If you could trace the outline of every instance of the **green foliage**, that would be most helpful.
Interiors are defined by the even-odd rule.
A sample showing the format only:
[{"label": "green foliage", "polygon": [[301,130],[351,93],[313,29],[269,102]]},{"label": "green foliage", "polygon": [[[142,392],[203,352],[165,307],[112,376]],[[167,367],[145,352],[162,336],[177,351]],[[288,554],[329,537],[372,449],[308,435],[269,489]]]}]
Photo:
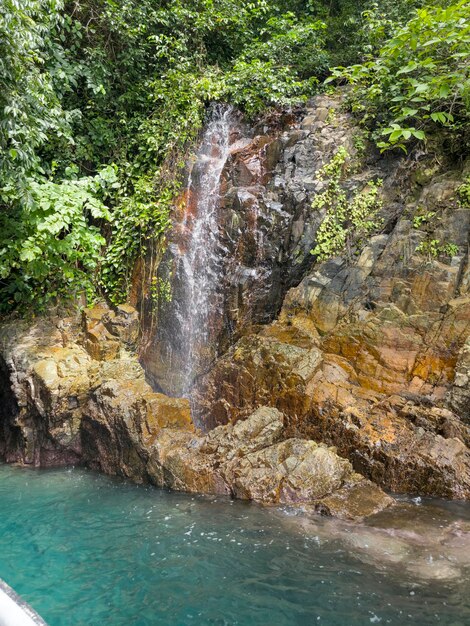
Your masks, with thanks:
[{"label": "green foliage", "polygon": [[[289,104],[295,95],[303,96],[303,83],[295,79],[288,68],[277,68],[272,61],[262,61],[258,58],[248,62],[241,60],[236,63],[232,72],[228,75],[226,84],[227,88],[226,94],[234,104],[242,107],[251,115],[258,113],[268,106],[272,106],[276,104]],[[315,81],[310,81],[312,87]]]},{"label": "green foliage", "polygon": [[340,254],[345,250],[349,257],[360,249],[363,239],[371,234],[379,228],[381,223],[378,217],[378,213],[382,207],[382,202],[379,195],[382,181],[370,182],[365,188],[355,191],[350,198],[340,183],[349,158],[347,150],[342,146],[332,158],[330,162],[324,166],[317,176],[318,180],[326,182],[325,190],[315,196],[312,206],[314,210],[327,212],[316,234],[316,245],[312,252],[319,260],[323,261]]},{"label": "green foliage", "polygon": [[[84,294],[90,299],[100,296],[116,302],[126,298],[136,257],[147,253],[150,239],[160,239],[170,225],[169,214],[184,177],[185,163],[203,125],[210,102],[232,102],[252,118],[264,113],[270,107],[299,103],[317,92],[333,57],[343,64],[367,60],[365,64],[343,72],[354,82],[355,109],[367,106],[378,129],[390,129],[387,143],[399,144],[414,136],[419,139],[430,124],[463,125],[468,79],[463,52],[468,49],[467,10],[463,2],[443,14],[429,10],[405,25],[408,16],[421,0],[238,0],[21,0],[4,0],[0,5],[0,291],[4,310]],[[328,213],[319,235],[324,254],[355,245],[369,229],[378,188],[373,184],[346,202],[338,195],[336,217]],[[430,86],[419,95],[423,102],[408,104],[412,79]],[[357,153],[363,153],[365,144],[358,135],[355,145]],[[418,111],[401,120],[406,106]],[[383,47],[376,61],[369,59]],[[410,66],[414,54],[419,67]],[[441,93],[438,104],[431,94]],[[441,82],[451,86],[445,94]],[[338,178],[337,191],[344,194]]]},{"label": "green foliage", "polygon": [[357,159],[361,160],[365,156],[367,148],[368,142],[368,134],[361,130],[355,132],[352,138],[353,147],[354,147]]},{"label": "green foliage", "polygon": [[414,17],[403,27],[396,29],[380,50],[377,58],[346,68],[336,68],[329,80],[337,78],[345,79],[353,85],[352,96],[353,110],[363,115],[364,122],[374,124],[378,145],[384,150],[394,147],[406,148],[406,144],[411,140],[424,140],[429,132],[437,126],[447,127],[455,136],[464,136],[467,130],[470,107],[470,4],[465,0],[444,8],[439,6],[419,9]]},{"label": "green foliage", "polygon": [[436,211],[423,211],[415,215],[413,219],[413,226],[415,229],[419,229],[431,223],[435,220],[436,216]]},{"label": "green foliage", "polygon": [[69,123],[73,117],[73,111],[65,113],[61,107],[60,96],[56,88],[56,80],[61,79],[61,90],[67,87],[68,77],[59,73],[63,55],[53,38],[62,23],[60,15],[62,4],[60,0],[22,0],[21,4],[14,0],[4,0],[0,5],[0,144],[2,152],[0,162],[0,188],[14,189],[16,194],[27,200],[30,192],[25,178],[38,171],[41,164],[37,151],[54,135],[64,136],[71,140]]},{"label": "green foliage", "polygon": [[459,253],[459,247],[451,242],[444,242],[434,237],[434,233],[441,218],[436,211],[428,211],[423,207],[419,207],[413,219],[413,227],[426,233],[425,238],[416,248],[417,253],[430,259],[442,259],[451,258]]},{"label": "green foliage", "polygon": [[151,284],[151,294],[152,300],[156,303],[168,303],[172,301],[172,293],[171,284],[169,281],[155,275],[152,277]]},{"label": "green foliage", "polygon": [[426,239],[417,246],[416,252],[431,259],[432,258],[437,259],[442,257],[446,257],[450,258],[458,254],[459,248],[455,243],[443,243],[437,239]]},{"label": "green foliage", "polygon": [[353,0],[335,0],[322,8],[320,3],[316,3],[317,13],[322,16],[329,26],[326,35],[327,48],[331,51],[332,65],[340,65],[345,66],[364,61],[376,56],[384,42],[390,37],[397,28],[405,25],[415,9],[423,6],[424,0],[367,0],[360,2]]},{"label": "green foliage", "polygon": [[[296,0],[242,0],[176,0],[170,3],[160,0],[5,0],[0,7],[0,200],[3,230],[0,236],[2,263],[0,291],[7,308],[84,292],[91,298],[104,295],[113,302],[125,299],[136,255],[147,253],[149,238],[157,238],[169,227],[169,211],[180,188],[186,157],[202,126],[208,104],[213,101],[231,101],[253,116],[272,106],[300,101],[317,90],[318,78],[326,73],[329,58],[325,48],[325,25],[312,8]],[[96,194],[96,202],[105,201],[110,213],[98,217],[91,211]],[[116,176],[98,193],[94,186],[106,170]]]},{"label": "green foliage", "polygon": [[99,224],[110,219],[110,213],[102,199],[109,184],[115,181],[114,169],[109,167],[94,177],[69,179],[58,183],[47,180],[30,182],[31,204],[22,205],[20,215],[13,218],[7,214],[0,215],[0,227],[2,234],[2,242],[0,250],[0,284],[2,288],[2,311],[8,310],[13,305],[34,305],[36,311],[43,309],[46,304],[58,297],[67,298],[77,298],[84,295],[93,300],[101,257],[101,249],[106,242],[100,232]]},{"label": "green foliage", "polygon": [[470,208],[470,176],[467,176],[463,184],[459,188],[457,193],[458,195],[458,199],[461,206],[465,208]]},{"label": "green foliage", "polygon": [[325,50],[324,31],[326,24],[322,21],[309,18],[299,19],[291,12],[268,19],[259,34],[235,62],[227,75],[225,95],[226,99],[243,108],[251,115],[258,113],[269,105],[288,104],[294,100],[300,101],[308,95],[315,93],[319,75],[327,71],[329,56]]},{"label": "green foliage", "polygon": [[157,193],[155,187],[155,178],[144,176],[135,183],[132,194],[120,196],[118,206],[112,211],[112,230],[109,242],[104,253],[100,278],[100,285],[111,301],[116,304],[124,300],[131,285],[133,262],[138,255],[145,256],[148,249],[148,241],[163,234],[170,224],[169,216],[172,203],[178,188],[177,181],[169,182],[166,187],[160,186]]}]

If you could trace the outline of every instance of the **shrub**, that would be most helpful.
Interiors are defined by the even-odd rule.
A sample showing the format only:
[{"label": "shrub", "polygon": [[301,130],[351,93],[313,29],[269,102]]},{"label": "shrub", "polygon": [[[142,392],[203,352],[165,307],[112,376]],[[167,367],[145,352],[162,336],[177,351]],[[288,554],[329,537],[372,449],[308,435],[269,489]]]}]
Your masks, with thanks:
[{"label": "shrub", "polygon": [[417,10],[415,16],[405,26],[398,28],[384,45],[375,59],[346,68],[335,68],[327,82],[336,79],[346,80],[353,85],[351,97],[353,110],[363,116],[363,121],[376,129],[375,135],[382,150],[398,147],[406,150],[406,144],[411,140],[424,140],[428,132],[437,126],[444,126],[457,136],[463,137],[468,130],[470,102],[470,4],[465,0],[447,7],[428,7]]},{"label": "shrub", "polygon": [[101,258],[101,250],[106,242],[99,229],[100,222],[110,220],[110,212],[101,199],[104,189],[116,180],[114,170],[110,166],[95,177],[70,179],[57,183],[47,180],[30,182],[31,202],[27,205],[23,204],[19,214],[13,218],[7,214],[0,215],[0,227],[2,234],[2,242],[0,250],[0,294],[1,310],[8,310],[14,306],[28,307],[33,304],[36,312],[41,311],[48,304],[58,298],[76,299],[82,295],[93,301],[96,289]]}]

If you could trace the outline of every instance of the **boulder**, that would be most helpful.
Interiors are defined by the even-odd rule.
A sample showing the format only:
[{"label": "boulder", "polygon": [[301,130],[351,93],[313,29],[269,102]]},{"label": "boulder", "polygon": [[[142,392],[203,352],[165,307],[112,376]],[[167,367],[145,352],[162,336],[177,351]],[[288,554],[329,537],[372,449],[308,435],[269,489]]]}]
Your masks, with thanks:
[{"label": "boulder", "polygon": [[[299,439],[283,440],[285,418],[277,409],[266,407],[260,407],[244,421],[217,427],[204,437],[179,434],[167,429],[157,438],[152,448],[148,468],[151,479],[155,484],[169,486],[173,489],[198,493],[229,494],[237,498],[251,500],[269,505],[287,504],[294,506],[305,505],[326,515],[338,513],[342,518],[361,519],[391,505],[394,501],[377,487],[355,472],[348,461],[339,457],[334,449],[315,442]],[[351,493],[351,506],[348,506],[348,493]]]},{"label": "boulder", "polygon": [[154,392],[145,381],[145,374],[135,353],[129,352],[138,330],[137,312],[126,304],[113,311],[103,304],[83,311],[81,328],[75,319],[41,319],[30,324],[14,322],[4,324],[0,329],[1,346],[0,367],[3,377],[0,387],[0,457],[8,461],[15,461],[42,467],[69,464],[87,463],[110,473],[126,475],[140,481],[145,480],[145,446],[151,444],[159,431],[165,428],[193,429],[188,401],[170,398]]},{"label": "boulder", "polygon": [[144,482],[148,480],[146,465],[149,455],[148,449],[154,443],[162,429],[169,428],[191,431],[192,425],[188,401],[170,398],[153,392],[143,378],[139,380],[124,380],[114,379],[104,383],[93,392],[82,418],[81,429],[83,459],[89,466],[110,474],[125,476],[137,482]]},{"label": "boulder", "polygon": [[290,439],[259,451],[248,454],[227,469],[233,483],[233,491],[236,497],[274,504],[290,504],[309,503],[320,499],[340,489],[353,473],[352,467],[348,461],[339,457],[334,450],[316,442],[298,439]]}]

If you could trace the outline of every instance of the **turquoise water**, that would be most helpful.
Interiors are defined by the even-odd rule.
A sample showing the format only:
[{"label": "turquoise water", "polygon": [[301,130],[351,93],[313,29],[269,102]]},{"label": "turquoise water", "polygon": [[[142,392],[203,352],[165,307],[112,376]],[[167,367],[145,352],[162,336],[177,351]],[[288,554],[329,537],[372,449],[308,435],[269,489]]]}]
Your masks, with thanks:
[{"label": "turquoise water", "polygon": [[0,575],[36,609],[51,626],[190,625],[319,625],[406,624],[470,625],[470,505],[415,501],[405,503],[392,514],[380,515],[370,527],[320,519],[311,520],[288,511],[281,511],[221,498],[192,497],[129,484],[81,470],[38,471],[0,465]]}]

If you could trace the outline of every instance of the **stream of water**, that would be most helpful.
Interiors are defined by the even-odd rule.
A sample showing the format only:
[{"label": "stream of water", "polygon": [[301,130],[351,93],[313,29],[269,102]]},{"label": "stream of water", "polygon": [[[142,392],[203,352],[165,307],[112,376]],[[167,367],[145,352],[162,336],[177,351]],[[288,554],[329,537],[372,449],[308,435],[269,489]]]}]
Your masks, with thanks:
[{"label": "stream of water", "polygon": [[221,246],[218,230],[217,210],[221,175],[229,154],[230,130],[233,125],[232,108],[218,105],[213,108],[211,118],[207,126],[187,185],[188,207],[183,226],[189,234],[187,248],[181,258],[182,264],[182,298],[175,308],[179,319],[183,343],[186,347],[183,360],[183,375],[184,385],[181,395],[188,396],[194,378],[205,361],[210,361],[211,355],[206,353],[210,344],[209,337],[209,328],[220,323],[223,296],[220,291],[224,252]]},{"label": "stream of water", "polygon": [[302,517],[291,510],[270,509],[222,498],[196,497],[143,487],[76,469],[40,471],[0,465],[0,577],[9,582],[52,626],[243,625],[250,626],[399,624],[465,626],[470,624],[470,505],[429,500],[405,502],[394,511],[382,514],[368,525],[356,525],[327,519]]}]

